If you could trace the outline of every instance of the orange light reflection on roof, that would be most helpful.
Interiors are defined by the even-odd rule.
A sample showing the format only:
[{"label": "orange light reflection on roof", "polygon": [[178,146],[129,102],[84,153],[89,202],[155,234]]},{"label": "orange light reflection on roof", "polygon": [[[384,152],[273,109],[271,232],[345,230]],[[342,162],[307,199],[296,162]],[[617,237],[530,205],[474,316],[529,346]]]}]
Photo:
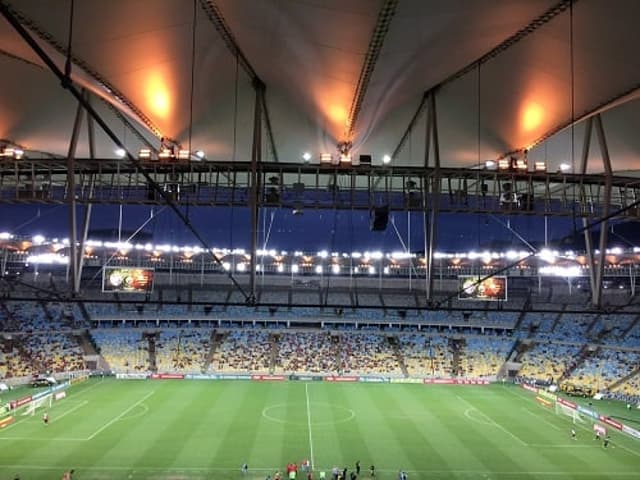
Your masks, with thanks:
[{"label": "orange light reflection on roof", "polygon": [[165,81],[159,74],[155,73],[149,77],[145,83],[145,100],[150,111],[155,115],[165,120],[171,112],[171,97]]},{"label": "orange light reflection on roof", "polygon": [[524,131],[529,132],[538,128],[542,124],[544,117],[545,112],[543,108],[537,103],[533,102],[529,102],[524,108],[522,112],[521,119],[521,126]]}]

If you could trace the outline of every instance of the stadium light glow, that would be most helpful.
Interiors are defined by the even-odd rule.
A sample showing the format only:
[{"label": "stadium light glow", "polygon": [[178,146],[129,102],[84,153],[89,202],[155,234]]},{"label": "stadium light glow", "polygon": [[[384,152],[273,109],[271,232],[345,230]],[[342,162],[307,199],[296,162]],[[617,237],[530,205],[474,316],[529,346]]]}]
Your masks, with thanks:
[{"label": "stadium light glow", "polygon": [[374,275],[376,272],[375,267],[371,266],[368,267],[368,272],[370,275]]},{"label": "stadium light glow", "polygon": [[205,152],[201,150],[197,150],[195,153],[195,156],[199,159],[201,160],[205,158]]},{"label": "stadium light glow", "polygon": [[570,165],[566,163],[561,163],[559,166],[560,171],[563,172],[567,172],[571,169],[571,165]]},{"label": "stadium light glow", "polygon": [[299,271],[299,266],[297,264],[293,264],[291,267],[291,272],[294,273],[298,273]]},{"label": "stadium light glow", "polygon": [[335,274],[339,274],[340,272],[340,265],[336,264],[333,264],[332,267],[332,273]]},{"label": "stadium light glow", "polygon": [[383,164],[385,164],[385,165],[390,163],[392,159],[390,155],[386,154],[382,157]]},{"label": "stadium light glow", "polygon": [[277,265],[277,272],[279,273],[283,273],[284,271],[284,266],[282,264],[278,264],[280,265]]},{"label": "stadium light glow", "polygon": [[312,157],[311,153],[307,152],[304,152],[302,156],[302,157],[305,162],[309,162],[310,161]]},{"label": "stadium light glow", "polygon": [[328,257],[328,252],[325,250],[323,250],[319,252],[318,251],[317,256],[319,256],[319,257],[324,259]]},{"label": "stadium light glow", "polygon": [[33,239],[33,243],[37,245],[41,245],[45,241],[45,237],[42,235],[38,234],[38,235],[33,236],[32,241]]},{"label": "stadium light glow", "polygon": [[554,252],[548,249],[543,249],[539,252],[538,256],[541,260],[545,261],[548,263],[555,263],[557,256],[557,252]]},{"label": "stadium light glow", "polygon": [[485,163],[485,167],[488,168],[494,168],[496,166],[496,162],[492,160],[487,160]]},{"label": "stadium light glow", "polygon": [[244,272],[246,269],[246,265],[244,263],[240,263],[236,266],[236,270],[239,272]]},{"label": "stadium light glow", "polygon": [[12,235],[8,232],[0,232],[0,239],[6,240],[7,239],[11,239],[12,237]]},{"label": "stadium light glow", "polygon": [[225,271],[229,271],[231,267],[230,263],[228,262],[223,262],[222,266]]},{"label": "stadium light glow", "polygon": [[120,158],[124,158],[126,154],[126,151],[122,148],[117,148],[115,151],[115,155]]},{"label": "stadium light glow", "polygon": [[320,265],[319,265],[315,267],[315,273],[318,274],[322,274],[323,271],[323,267]]},{"label": "stadium light glow", "polygon": [[56,253],[42,253],[44,254],[33,255],[27,256],[27,262],[35,264],[66,264],[69,262],[69,258],[63,256]]},{"label": "stadium light glow", "polygon": [[567,277],[572,278],[580,275],[580,268],[576,266],[565,267],[559,266],[545,266],[538,269],[539,274],[544,275],[563,277]]}]

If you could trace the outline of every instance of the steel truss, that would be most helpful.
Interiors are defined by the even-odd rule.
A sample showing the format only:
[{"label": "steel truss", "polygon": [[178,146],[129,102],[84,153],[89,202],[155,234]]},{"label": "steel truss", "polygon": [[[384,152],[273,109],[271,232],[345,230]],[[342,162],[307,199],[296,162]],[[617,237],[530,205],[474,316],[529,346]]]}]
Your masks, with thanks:
[{"label": "steel truss", "polygon": [[[585,218],[603,216],[606,212],[624,208],[640,199],[640,178],[624,176],[502,171],[436,167],[341,167],[304,164],[260,163],[256,165],[259,189],[257,203],[259,207],[280,207],[298,210],[329,208],[367,210],[377,206],[386,206],[395,211],[431,211],[438,197],[440,213],[517,214],[524,215],[572,216]],[[68,159],[23,159],[0,160],[0,204],[68,204],[71,178],[74,184],[77,204],[98,204],[153,205],[166,203],[165,199],[149,186],[148,180],[126,160],[75,158],[73,176],[67,176]],[[251,195],[252,164],[248,162],[209,162],[167,163],[153,162],[145,165],[145,170],[177,204],[196,206],[247,206]],[[629,209],[624,215],[635,217],[640,213],[637,209]],[[607,188],[610,181],[610,202]]]}]

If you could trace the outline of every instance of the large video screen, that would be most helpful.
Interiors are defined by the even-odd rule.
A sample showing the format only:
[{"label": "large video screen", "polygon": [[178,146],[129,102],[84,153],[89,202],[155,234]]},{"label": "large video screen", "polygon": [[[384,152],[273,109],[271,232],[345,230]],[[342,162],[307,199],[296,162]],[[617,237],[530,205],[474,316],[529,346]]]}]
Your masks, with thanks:
[{"label": "large video screen", "polygon": [[503,276],[495,276],[479,281],[484,277],[476,276],[470,276],[467,275],[458,277],[459,294],[458,298],[462,300],[497,301],[507,301],[507,277]]},{"label": "large video screen", "polygon": [[153,269],[145,268],[111,267],[105,267],[103,271],[103,292],[143,293],[152,291],[154,271]]}]

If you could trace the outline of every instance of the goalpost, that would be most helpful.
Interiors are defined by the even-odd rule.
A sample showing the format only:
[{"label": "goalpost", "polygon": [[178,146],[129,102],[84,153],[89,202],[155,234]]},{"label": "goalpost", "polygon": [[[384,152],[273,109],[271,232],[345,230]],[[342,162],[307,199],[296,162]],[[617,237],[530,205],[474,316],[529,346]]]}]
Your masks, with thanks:
[{"label": "goalpost", "polygon": [[579,423],[585,423],[584,419],[583,419],[578,410],[571,408],[556,401],[555,406],[555,413],[558,415],[565,415],[571,418],[574,424]]},{"label": "goalpost", "polygon": [[50,410],[51,406],[52,408],[53,394],[51,393],[32,401],[31,400],[25,410],[22,414],[23,416],[30,415],[34,415],[39,408],[44,407],[48,407]]}]

